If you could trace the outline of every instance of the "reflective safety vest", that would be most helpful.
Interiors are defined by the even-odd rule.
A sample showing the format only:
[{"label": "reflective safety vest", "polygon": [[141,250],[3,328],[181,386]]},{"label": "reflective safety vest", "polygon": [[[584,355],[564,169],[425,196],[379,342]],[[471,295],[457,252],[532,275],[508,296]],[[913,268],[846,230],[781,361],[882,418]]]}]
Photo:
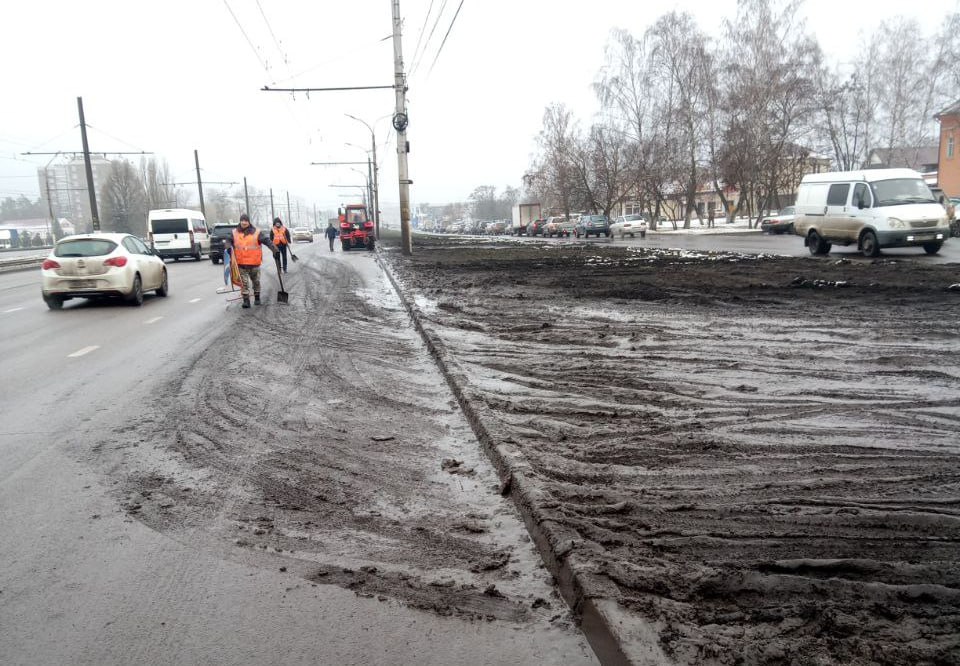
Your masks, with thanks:
[{"label": "reflective safety vest", "polygon": [[286,228],[282,226],[278,228],[273,226],[273,235],[272,239],[275,246],[276,245],[287,244]]},{"label": "reflective safety vest", "polygon": [[261,265],[262,259],[262,251],[259,237],[259,233],[256,229],[251,227],[252,233],[243,233],[238,229],[233,230],[233,242],[237,264],[241,266],[257,266]]}]

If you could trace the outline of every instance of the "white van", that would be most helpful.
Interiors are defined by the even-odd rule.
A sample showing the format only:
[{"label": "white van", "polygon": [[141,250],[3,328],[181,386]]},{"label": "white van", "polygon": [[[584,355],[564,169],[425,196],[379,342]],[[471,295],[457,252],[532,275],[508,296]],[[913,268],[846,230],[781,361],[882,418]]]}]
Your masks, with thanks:
[{"label": "white van", "polygon": [[209,253],[210,245],[210,236],[204,216],[201,212],[187,209],[164,209],[148,211],[147,228],[150,245],[156,249],[161,258],[171,257],[177,260],[181,257],[192,257],[199,261],[202,254]]},{"label": "white van", "polygon": [[911,169],[877,169],[873,170],[811,174],[804,176],[799,187],[795,209],[794,232],[804,238],[811,255],[828,254],[833,243],[844,245],[857,244],[859,250],[867,257],[876,257],[882,248],[920,246],[929,254],[936,254],[949,236],[949,226],[944,209],[936,200],[920,174]]}]

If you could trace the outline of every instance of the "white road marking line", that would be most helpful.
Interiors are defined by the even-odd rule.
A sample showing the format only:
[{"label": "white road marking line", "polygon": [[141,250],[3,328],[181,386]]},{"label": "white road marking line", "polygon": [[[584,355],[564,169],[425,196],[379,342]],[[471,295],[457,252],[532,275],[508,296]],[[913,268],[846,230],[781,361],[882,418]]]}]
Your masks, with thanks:
[{"label": "white road marking line", "polygon": [[79,357],[87,354],[98,349],[99,349],[99,345],[93,345],[95,346],[90,346],[80,349],[75,352],[68,355],[68,357]]},{"label": "white road marking line", "polygon": [[153,318],[152,318],[145,321],[144,323],[149,325],[155,323],[160,320],[163,319],[163,316],[158,316]]},{"label": "white road marking line", "polygon": [[25,308],[23,307],[15,307],[17,308],[13,308],[3,311],[2,315],[3,314],[6,314],[22,310]]},{"label": "white road marking line", "polygon": [[201,298],[195,298],[191,300],[190,299],[189,303],[194,303],[198,302],[202,300]]}]

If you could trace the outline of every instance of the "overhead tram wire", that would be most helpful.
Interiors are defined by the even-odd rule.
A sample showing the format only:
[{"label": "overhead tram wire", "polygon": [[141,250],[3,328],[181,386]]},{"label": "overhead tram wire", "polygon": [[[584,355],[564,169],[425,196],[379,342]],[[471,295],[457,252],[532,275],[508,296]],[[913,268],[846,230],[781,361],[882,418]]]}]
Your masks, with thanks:
[{"label": "overhead tram wire", "polygon": [[415,49],[414,48],[413,54],[410,60],[411,62],[415,61],[420,48],[421,43],[432,11],[434,0],[430,0],[427,12],[425,16],[423,25],[419,33]]},{"label": "overhead tram wire", "polygon": [[261,56],[258,50],[247,34],[242,25],[230,6],[227,0],[223,0],[226,7],[252,50],[263,68],[269,74],[269,68],[268,66]]},{"label": "overhead tram wire", "polygon": [[445,35],[431,65],[430,70],[428,70],[428,76],[432,71],[446,43],[452,29],[456,21],[465,0],[461,0]]},{"label": "overhead tram wire", "polygon": [[425,43],[419,59],[413,65],[408,75],[412,77],[418,68],[425,55],[431,39],[442,16],[448,0],[443,0],[433,25]]}]

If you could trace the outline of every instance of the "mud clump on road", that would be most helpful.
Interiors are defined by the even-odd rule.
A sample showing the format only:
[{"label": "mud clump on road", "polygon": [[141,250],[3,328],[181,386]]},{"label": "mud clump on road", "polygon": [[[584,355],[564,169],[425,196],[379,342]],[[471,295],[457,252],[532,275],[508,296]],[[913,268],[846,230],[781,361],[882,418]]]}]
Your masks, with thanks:
[{"label": "mud clump on road", "polygon": [[442,240],[418,246],[412,258],[387,250],[385,257],[484,427],[530,468],[539,519],[571,536],[559,556],[576,559],[586,573],[604,580],[622,610],[641,618],[656,630],[664,657],[682,663],[756,663],[883,664],[960,662],[960,294],[949,289],[960,280],[958,266],[880,259],[869,261],[695,253],[555,242],[478,245]]}]

